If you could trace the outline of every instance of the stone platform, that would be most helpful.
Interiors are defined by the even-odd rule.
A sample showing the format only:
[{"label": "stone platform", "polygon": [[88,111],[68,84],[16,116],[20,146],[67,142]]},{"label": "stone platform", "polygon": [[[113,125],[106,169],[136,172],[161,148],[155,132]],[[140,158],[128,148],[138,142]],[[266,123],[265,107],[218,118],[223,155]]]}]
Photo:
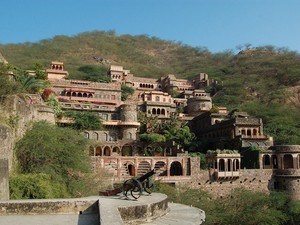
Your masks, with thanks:
[{"label": "stone platform", "polygon": [[122,195],[110,197],[98,196],[93,196],[85,198],[71,199],[56,199],[34,200],[18,200],[4,201],[0,202],[0,225],[61,225],[65,224],[72,225],[117,225],[121,224],[128,225],[138,224],[145,225],[164,225],[168,224],[177,225],[201,224],[205,219],[205,213],[200,209],[184,205],[172,203],[168,203],[167,196],[163,194],[153,193],[150,195],[143,195],[136,201],[125,200]]}]

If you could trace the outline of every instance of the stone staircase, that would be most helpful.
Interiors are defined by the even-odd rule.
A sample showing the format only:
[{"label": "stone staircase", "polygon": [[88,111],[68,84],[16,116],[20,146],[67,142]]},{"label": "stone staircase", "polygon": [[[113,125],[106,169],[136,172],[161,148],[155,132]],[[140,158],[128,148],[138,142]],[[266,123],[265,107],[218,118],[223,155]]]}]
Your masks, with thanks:
[{"label": "stone staircase", "polygon": [[142,161],[141,163],[140,161],[137,172],[137,176],[140,176],[145,174],[150,171],[151,171],[151,167],[149,163],[145,161]]}]

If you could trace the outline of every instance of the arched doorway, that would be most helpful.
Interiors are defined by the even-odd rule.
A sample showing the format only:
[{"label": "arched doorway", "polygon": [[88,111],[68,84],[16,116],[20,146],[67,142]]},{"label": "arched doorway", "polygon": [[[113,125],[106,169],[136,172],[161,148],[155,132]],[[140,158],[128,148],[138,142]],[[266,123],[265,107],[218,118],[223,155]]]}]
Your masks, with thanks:
[{"label": "arched doorway", "polygon": [[180,162],[176,161],[175,161],[171,163],[170,172],[170,176],[181,176],[183,174],[182,170],[182,166]]},{"label": "arched doorway", "polygon": [[132,156],[132,147],[128,145],[124,146],[122,148],[122,156]]},{"label": "arched doorway", "polygon": [[227,171],[231,171],[232,169],[232,160],[230,159],[228,159],[227,164]]},{"label": "arched doorway", "polygon": [[270,160],[270,156],[268,155],[264,155],[263,158],[263,168],[265,169],[269,169],[271,164]]},{"label": "arched doorway", "polygon": [[128,164],[127,167],[128,172],[130,176],[136,176],[135,171],[135,166],[132,164]]},{"label": "arched doorway", "polygon": [[100,146],[97,146],[96,149],[96,156],[102,156],[102,150]]},{"label": "arched doorway", "polygon": [[118,147],[114,147],[113,149],[113,153],[114,153],[119,155],[120,153],[120,149]]},{"label": "arched doorway", "polygon": [[222,171],[220,172],[225,171],[225,160],[224,159],[220,159],[219,162],[219,171]]},{"label": "arched doorway", "polygon": [[110,147],[106,146],[104,149],[104,156],[110,156],[111,155],[111,151]]}]

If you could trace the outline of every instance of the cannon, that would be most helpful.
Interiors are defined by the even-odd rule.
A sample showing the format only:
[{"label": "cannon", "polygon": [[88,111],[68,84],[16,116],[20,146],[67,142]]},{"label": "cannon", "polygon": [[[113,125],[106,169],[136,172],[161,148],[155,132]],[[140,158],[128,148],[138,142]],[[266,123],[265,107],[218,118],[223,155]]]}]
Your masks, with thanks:
[{"label": "cannon", "polygon": [[139,198],[142,194],[144,190],[147,194],[151,194],[154,187],[154,184],[152,183],[150,178],[156,173],[155,169],[154,169],[137,178],[134,178],[126,180],[122,185],[122,186],[111,190],[107,190],[103,192],[100,192],[99,195],[106,196],[112,196],[121,193],[127,198],[125,199],[135,200]]}]

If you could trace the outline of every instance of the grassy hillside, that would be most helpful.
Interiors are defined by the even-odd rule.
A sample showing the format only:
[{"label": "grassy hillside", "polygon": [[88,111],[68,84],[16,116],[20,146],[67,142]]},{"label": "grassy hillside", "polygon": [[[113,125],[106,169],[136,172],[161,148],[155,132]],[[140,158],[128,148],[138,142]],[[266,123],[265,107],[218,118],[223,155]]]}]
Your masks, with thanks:
[{"label": "grassy hillside", "polygon": [[95,65],[103,69],[111,64],[123,65],[125,69],[131,70],[136,76],[147,77],[159,77],[170,73],[174,74],[179,78],[189,78],[200,72],[207,72],[211,78],[216,79],[222,82],[222,88],[214,97],[214,104],[226,106],[230,109],[247,110],[251,115],[263,117],[266,127],[265,131],[274,136],[278,144],[286,143],[295,144],[300,144],[300,61],[300,55],[294,52],[269,46],[254,48],[247,46],[236,55],[229,51],[215,54],[211,53],[205,48],[195,48],[177,43],[162,40],[155,37],[123,35],[119,36],[112,32],[105,32],[95,31],[77,35],[73,37],[57,36],[52,39],[43,40],[37,43],[32,43],[0,45],[0,51],[9,63],[21,68],[28,69],[33,67],[36,62],[48,67],[51,61],[63,61],[67,69],[73,77],[79,78],[83,76],[81,68],[87,65]]}]

